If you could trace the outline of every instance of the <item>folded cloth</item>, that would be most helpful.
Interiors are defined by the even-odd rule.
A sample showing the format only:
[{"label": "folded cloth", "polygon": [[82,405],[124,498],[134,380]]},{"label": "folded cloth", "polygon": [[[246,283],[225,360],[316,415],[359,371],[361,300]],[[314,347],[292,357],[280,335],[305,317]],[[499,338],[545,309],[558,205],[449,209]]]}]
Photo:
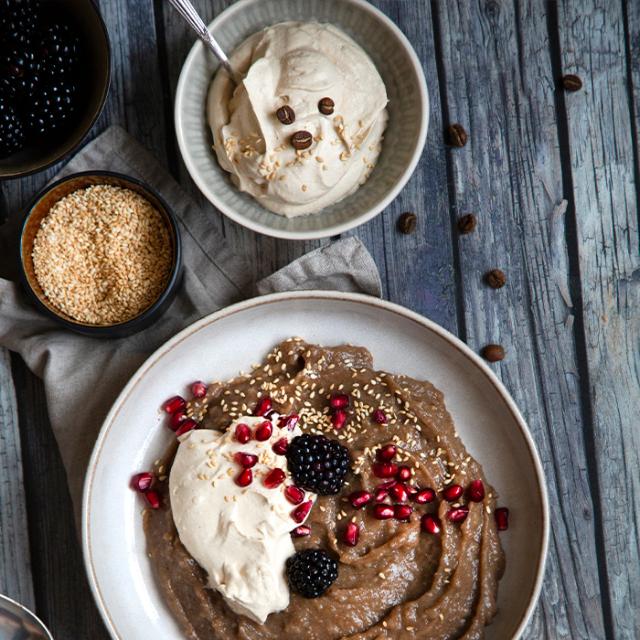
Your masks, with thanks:
[{"label": "folded cloth", "polygon": [[[0,345],[20,354],[32,372],[44,380],[49,415],[65,467],[76,516],[79,521],[83,480],[88,460],[101,425],[111,405],[131,375],[152,352],[174,334],[203,316],[249,296],[289,290],[322,289],[361,292],[377,296],[381,295],[381,283],[375,263],[361,242],[354,238],[340,240],[309,253],[256,284],[252,283],[251,272],[243,258],[229,248],[215,227],[216,217],[210,207],[200,208],[186,195],[158,162],[120,127],[111,127],[88,145],[63,168],[58,177],[80,171],[101,169],[119,172],[138,178],[155,188],[171,206],[179,221],[183,244],[184,280],[175,300],[165,314],[151,327],[130,337],[119,339],[94,339],[69,332],[34,309],[14,282],[0,278]],[[17,244],[16,224],[6,224],[0,231],[0,251]]]}]

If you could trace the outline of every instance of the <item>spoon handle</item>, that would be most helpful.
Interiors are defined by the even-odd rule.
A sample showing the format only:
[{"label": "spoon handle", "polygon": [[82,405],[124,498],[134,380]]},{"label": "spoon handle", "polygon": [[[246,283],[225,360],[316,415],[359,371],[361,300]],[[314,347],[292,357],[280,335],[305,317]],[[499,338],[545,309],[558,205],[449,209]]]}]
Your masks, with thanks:
[{"label": "spoon handle", "polygon": [[203,21],[192,4],[189,0],[168,0],[177,10],[196,33],[200,39],[215,55],[234,81],[238,84],[241,79],[241,75],[236,72],[231,65],[225,53],[215,38],[211,35]]}]

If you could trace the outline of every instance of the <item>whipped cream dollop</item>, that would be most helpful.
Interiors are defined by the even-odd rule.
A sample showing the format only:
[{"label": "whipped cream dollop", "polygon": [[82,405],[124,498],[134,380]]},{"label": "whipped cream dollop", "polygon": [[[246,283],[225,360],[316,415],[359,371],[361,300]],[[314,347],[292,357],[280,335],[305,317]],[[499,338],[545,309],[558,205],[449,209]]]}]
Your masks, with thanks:
[{"label": "whipped cream dollop", "polygon": [[[238,418],[224,433],[212,430],[192,430],[182,437],[171,469],[169,481],[171,507],[179,538],[189,553],[208,574],[209,586],[222,594],[231,610],[263,624],[269,614],[285,609],[289,602],[289,591],[285,573],[285,561],[296,552],[289,532],[301,523],[293,521],[291,514],[296,507],[285,496],[284,489],[292,483],[287,468],[286,456],[276,454],[272,448],[274,443],[285,437],[289,440],[301,434],[300,428],[278,428],[276,419],[272,419],[273,433],[266,441],[251,440],[243,445],[235,439],[235,427],[241,423],[248,425],[252,433],[266,418],[250,416]],[[252,469],[253,481],[246,487],[239,486],[234,480],[243,469],[233,457],[238,452],[256,455],[259,459]],[[276,488],[265,487],[264,479],[273,468],[282,469],[286,475],[285,481]],[[315,501],[315,494],[307,493],[303,501]]]},{"label": "whipped cream dollop", "polygon": [[[207,111],[219,164],[230,173],[237,188],[250,194],[271,211],[289,217],[317,212],[353,193],[368,177],[376,164],[387,119],[387,96],[385,86],[374,64],[362,48],[343,32],[330,24],[287,22],[269,27],[247,39],[231,56],[232,65],[247,75],[237,88],[224,71],[217,74],[209,90]],[[310,133],[313,141],[308,148],[295,149],[292,142],[293,134],[301,131]],[[296,114],[293,123],[283,124],[275,113],[285,105]],[[329,97],[334,104],[332,114],[320,113],[319,101]]]}]

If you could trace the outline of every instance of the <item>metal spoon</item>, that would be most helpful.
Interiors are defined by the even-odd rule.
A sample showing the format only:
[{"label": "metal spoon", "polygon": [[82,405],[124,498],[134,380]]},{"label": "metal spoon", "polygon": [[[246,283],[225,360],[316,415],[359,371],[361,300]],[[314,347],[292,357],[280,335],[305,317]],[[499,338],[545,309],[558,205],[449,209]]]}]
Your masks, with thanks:
[{"label": "metal spoon", "polygon": [[31,612],[27,608],[11,599],[6,596],[0,595],[0,638],[4,640],[53,640],[51,635],[42,622]]},{"label": "metal spoon", "polygon": [[189,0],[168,0],[178,11],[181,15],[196,33],[200,39],[214,54],[236,84],[240,84],[243,79],[243,75],[236,71],[231,65],[227,56],[214,37],[209,32],[206,26],[194,7]]}]

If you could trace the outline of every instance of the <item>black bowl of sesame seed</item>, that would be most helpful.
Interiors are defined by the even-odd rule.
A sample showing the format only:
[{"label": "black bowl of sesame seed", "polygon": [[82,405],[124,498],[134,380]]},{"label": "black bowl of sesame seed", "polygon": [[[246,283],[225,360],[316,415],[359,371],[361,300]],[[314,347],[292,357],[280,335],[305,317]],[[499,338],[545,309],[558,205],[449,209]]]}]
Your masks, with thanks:
[{"label": "black bowl of sesame seed", "polygon": [[44,313],[69,329],[92,337],[125,337],[148,327],[167,309],[181,283],[182,261],[180,235],[175,216],[161,196],[150,187],[131,177],[107,171],[92,171],[67,176],[38,193],[27,208],[20,240],[20,259],[22,282],[33,303]]}]

